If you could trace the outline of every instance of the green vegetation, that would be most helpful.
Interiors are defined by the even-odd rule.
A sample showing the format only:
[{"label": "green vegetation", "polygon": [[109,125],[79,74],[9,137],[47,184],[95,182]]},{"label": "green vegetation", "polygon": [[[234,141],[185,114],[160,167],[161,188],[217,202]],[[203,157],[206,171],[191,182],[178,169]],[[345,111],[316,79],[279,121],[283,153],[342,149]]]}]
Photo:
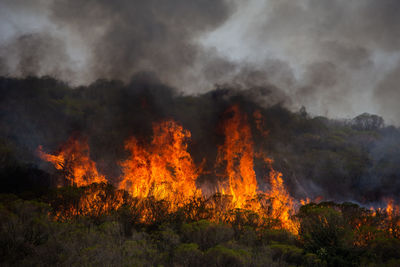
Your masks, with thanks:
[{"label": "green vegetation", "polygon": [[[400,234],[398,213],[391,215],[379,210],[374,216],[369,210],[352,203],[339,204],[327,201],[317,204],[311,203],[300,208],[296,216],[300,224],[299,235],[295,236],[279,228],[277,222],[267,219],[261,227],[255,223],[256,215],[244,210],[231,211],[235,219],[216,222],[210,219],[210,212],[201,202],[186,206],[172,214],[167,213],[168,203],[147,199],[143,202],[132,199],[125,193],[117,196],[113,186],[99,186],[102,191],[89,214],[79,209],[82,197],[88,189],[69,187],[55,189],[62,177],[52,166],[40,160],[36,152],[39,144],[47,151],[53,152],[72,135],[87,137],[90,147],[90,156],[102,174],[115,184],[120,176],[119,160],[125,160],[124,141],[133,136],[146,143],[151,136],[153,123],[171,117],[193,134],[188,149],[197,165],[202,167],[204,171],[198,180],[199,184],[214,184],[219,178],[211,171],[215,166],[218,146],[224,143],[219,121],[229,106],[238,104],[250,123],[255,147],[274,159],[273,168],[283,173],[285,184],[292,196],[297,199],[308,197],[313,200],[321,196],[323,200],[352,201],[364,206],[383,206],[386,199],[391,198],[398,203],[400,187],[400,129],[385,125],[381,117],[370,114],[362,114],[352,119],[338,120],[310,116],[304,108],[297,112],[291,112],[280,105],[263,107],[248,94],[232,89],[221,88],[198,96],[181,96],[166,86],[138,75],[127,85],[114,81],[99,81],[89,86],[74,88],[49,77],[17,79],[0,77],[0,199],[0,265],[5,266],[400,266]],[[265,163],[256,159],[255,167],[261,191],[267,189]],[[144,224],[138,220],[142,204],[150,210],[151,223]],[[113,203],[118,196],[125,202],[119,208],[104,210],[104,203]],[[262,121],[254,119],[255,112],[260,112]],[[75,206],[76,214],[70,213],[70,208]],[[221,196],[215,195],[215,201],[222,201]]]},{"label": "green vegetation", "polygon": [[[285,230],[268,228],[268,226],[256,227],[240,220],[234,220],[227,223],[204,220],[194,220],[189,216],[182,216],[182,210],[168,216],[164,216],[162,221],[156,220],[146,224],[134,219],[137,208],[125,206],[102,213],[95,212],[65,218],[55,217],[61,206],[57,203],[63,198],[63,208],[76,206],[76,197],[85,194],[85,189],[72,187],[59,189],[40,199],[34,200],[23,200],[14,195],[0,195],[0,264],[5,266],[173,266],[397,266],[400,262],[400,232],[399,217],[392,217],[384,212],[375,213],[350,203],[336,204],[332,202],[312,203],[301,207],[297,215],[300,225],[299,235],[295,236]],[[109,195],[115,194],[115,190],[107,186],[102,189],[107,190]]]}]

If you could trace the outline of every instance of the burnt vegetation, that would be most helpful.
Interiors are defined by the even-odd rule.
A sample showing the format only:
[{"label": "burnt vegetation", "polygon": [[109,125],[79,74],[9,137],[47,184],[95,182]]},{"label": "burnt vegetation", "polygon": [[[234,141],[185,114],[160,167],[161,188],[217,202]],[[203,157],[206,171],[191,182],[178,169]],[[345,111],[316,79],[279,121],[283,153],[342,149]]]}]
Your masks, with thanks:
[{"label": "burnt vegetation", "polygon": [[[263,106],[246,91],[222,87],[198,96],[186,96],[159,82],[151,74],[139,73],[128,83],[100,80],[88,86],[75,88],[49,77],[0,78],[0,217],[0,260],[2,265],[35,266],[92,266],[205,266],[398,266],[400,262],[400,230],[398,209],[381,209],[390,198],[397,204],[400,187],[400,130],[393,126],[387,126],[379,116],[363,113],[353,119],[339,120],[310,116],[304,108],[294,113],[281,105]],[[197,180],[197,184],[213,184],[219,179],[211,170],[217,157],[217,147],[223,143],[224,137],[219,125],[225,111],[234,104],[238,105],[249,119],[255,145],[274,159],[273,166],[282,173],[289,192],[296,199],[312,199],[309,203],[298,208],[295,218],[299,223],[298,236],[280,228],[280,223],[269,216],[270,199],[259,200],[266,211],[262,216],[245,209],[219,208],[225,205],[227,196],[216,194],[203,198],[194,198],[171,212],[168,201],[151,198],[137,199],[124,191],[113,187],[120,177],[121,169],[117,163],[125,159],[124,141],[133,135],[142,143],[150,143],[153,123],[168,119],[177,121],[193,135],[188,147],[196,165],[202,166],[203,171]],[[38,148],[41,144],[48,151],[56,151],[70,136],[85,137],[90,147],[90,155],[109,182],[77,187],[64,182],[71,172],[68,167],[58,170],[38,157]],[[261,162],[255,161],[255,173],[262,173],[266,171]],[[261,189],[268,186],[260,180],[258,184]],[[146,224],[141,218],[146,215]]]}]

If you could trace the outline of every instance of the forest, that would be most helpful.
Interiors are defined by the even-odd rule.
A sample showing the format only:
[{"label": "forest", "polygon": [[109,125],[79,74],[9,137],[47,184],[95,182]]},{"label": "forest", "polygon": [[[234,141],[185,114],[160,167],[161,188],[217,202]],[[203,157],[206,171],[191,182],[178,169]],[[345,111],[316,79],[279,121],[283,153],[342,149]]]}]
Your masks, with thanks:
[{"label": "forest", "polygon": [[[292,266],[400,266],[400,217],[398,193],[400,189],[400,128],[386,124],[380,116],[364,113],[352,118],[335,119],[310,115],[304,107],[294,112],[282,105],[264,105],[260,100],[268,97],[272,89],[267,87],[242,90],[220,84],[211,92],[195,95],[184,95],[160,82],[148,73],[137,73],[128,84],[111,80],[99,80],[87,86],[74,87],[50,77],[0,78],[0,233],[0,261],[3,266]],[[169,157],[158,170],[166,172],[159,177],[143,174],[137,161],[144,159],[152,169],[159,160],[153,160],[153,155]],[[138,177],[151,177],[151,183],[137,184]],[[167,183],[167,178],[179,184],[176,188]],[[73,140],[85,145],[75,150]],[[85,166],[82,174],[76,170],[76,166]],[[185,167],[185,175],[179,173]],[[247,191],[238,193],[244,187]]]}]

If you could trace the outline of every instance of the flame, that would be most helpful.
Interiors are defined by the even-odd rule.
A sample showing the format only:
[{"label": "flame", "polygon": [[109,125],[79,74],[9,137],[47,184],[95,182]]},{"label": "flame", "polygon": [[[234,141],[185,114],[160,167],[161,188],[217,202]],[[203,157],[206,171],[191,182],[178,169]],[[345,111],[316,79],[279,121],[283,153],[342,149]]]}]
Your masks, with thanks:
[{"label": "flame", "polygon": [[394,200],[390,198],[386,200],[387,204],[385,210],[387,218],[386,219],[387,229],[390,234],[395,236],[400,237],[400,206],[394,204]]},{"label": "flame", "polygon": [[189,131],[183,129],[183,127],[173,121],[167,121],[153,125],[153,139],[149,145],[144,146],[139,144],[135,138],[132,138],[126,142],[125,149],[131,152],[131,156],[126,160],[121,163],[123,173],[123,177],[118,187],[127,190],[132,196],[140,198],[153,197],[157,200],[165,199],[177,205],[182,205],[199,193],[195,185],[198,174],[198,171],[187,149],[187,140],[191,135]]},{"label": "flame", "polygon": [[388,216],[388,219],[391,220],[394,214],[394,201],[393,199],[389,199],[388,198],[387,203],[386,209],[385,209]]},{"label": "flame", "polygon": [[38,149],[38,154],[40,158],[53,164],[56,169],[62,171],[66,179],[73,185],[80,187],[89,185],[93,183],[107,183],[107,181],[103,175],[99,174],[95,162],[90,159],[90,155],[89,146],[86,140],[79,140],[71,137],[62,147],[59,153],[55,155],[44,153],[40,145]]},{"label": "flame", "polygon": [[[295,212],[293,199],[287,191],[285,187],[283,182],[282,173],[275,171],[271,166],[270,179],[271,189],[267,194],[272,200],[272,217],[280,221],[283,228],[297,235],[299,226],[298,222],[292,219]],[[272,162],[269,158],[268,161]]]},{"label": "flame", "polygon": [[256,175],[253,167],[254,163],[253,161],[254,157],[253,144],[250,127],[247,122],[247,118],[239,113],[239,110],[238,106],[232,106],[227,112],[233,116],[224,123],[224,130],[225,140],[224,145],[219,147],[219,151],[217,159],[217,164],[220,165],[224,163],[226,164],[225,173],[228,178],[228,183],[222,186],[222,194],[229,193],[233,198],[232,200],[236,208],[244,208],[247,199],[252,198],[257,194],[257,184]]},{"label": "flame", "polygon": [[[218,153],[215,165],[217,169],[223,169],[223,173],[218,175],[223,177],[224,181],[220,183],[218,193],[211,202],[206,200],[205,196],[196,186],[196,181],[202,168],[196,167],[188,150],[188,142],[191,136],[190,132],[174,121],[170,120],[153,124],[153,136],[150,143],[144,143],[133,137],[126,141],[125,149],[130,152],[130,156],[120,163],[122,174],[117,188],[128,192],[134,199],[143,200],[141,207],[144,207],[139,220],[143,222],[150,222],[154,216],[153,211],[146,206],[146,199],[151,199],[168,202],[167,212],[172,212],[191,203],[196,199],[207,202],[213,212],[208,218],[221,221],[231,221],[235,219],[231,211],[237,209],[253,212],[259,215],[259,224],[264,223],[264,219],[268,217],[280,222],[279,228],[283,228],[295,234],[298,232],[298,222],[292,219],[295,210],[293,199],[286,189],[281,173],[273,169],[272,165],[273,161],[261,153],[255,153],[251,130],[246,115],[242,115],[238,106],[233,106],[227,110],[225,115],[230,117],[223,122],[224,143],[218,147]],[[71,138],[56,155],[45,154],[39,146],[38,153],[42,159],[52,163],[56,169],[63,171],[68,181],[79,187],[97,183],[107,182],[104,176],[100,175],[94,162],[89,158],[89,147],[86,141],[81,141]],[[79,206],[72,209],[66,213],[74,215],[106,212],[122,205],[121,197],[116,197],[105,203],[105,207],[99,207],[100,199],[105,199],[97,187],[85,191],[86,196],[80,199]],[[266,192],[259,191],[254,165],[255,158],[262,158],[269,168],[268,181],[271,188]],[[262,131],[261,113],[254,113],[256,127],[265,137],[266,131]]]},{"label": "flame", "polygon": [[310,198],[306,197],[306,199],[301,199],[300,202],[301,205],[306,205],[310,203],[311,202]]},{"label": "flame", "polygon": [[102,183],[100,184],[92,184],[88,186],[82,187],[83,191],[78,199],[72,203],[67,200],[63,201],[59,199],[56,203],[51,203],[55,208],[55,217],[60,220],[67,220],[79,215],[82,216],[100,216],[106,214],[119,208],[123,205],[127,204],[128,200],[125,195],[125,192],[121,190],[112,190],[109,184]]},{"label": "flame", "polygon": [[[293,200],[284,185],[282,174],[272,168],[273,160],[264,155],[264,162],[268,164],[271,171],[269,175],[270,191],[264,193],[259,191],[256,176],[254,169],[254,158],[256,155],[253,149],[253,144],[251,130],[246,117],[241,114],[238,106],[234,106],[226,111],[232,117],[225,121],[224,126],[225,141],[223,146],[219,146],[219,153],[217,159],[217,165],[225,164],[225,174],[228,178],[228,182],[223,185],[221,191],[222,195],[227,193],[232,196],[232,203],[235,208],[245,208],[260,214],[265,212],[262,208],[261,203],[253,201],[258,194],[264,194],[264,196],[271,199],[272,205],[272,217],[280,221],[282,227],[296,234],[298,231],[298,224],[291,218],[295,211]],[[254,115],[256,118],[256,126],[261,130],[261,114],[256,112]],[[266,132],[262,131],[263,135]]]}]

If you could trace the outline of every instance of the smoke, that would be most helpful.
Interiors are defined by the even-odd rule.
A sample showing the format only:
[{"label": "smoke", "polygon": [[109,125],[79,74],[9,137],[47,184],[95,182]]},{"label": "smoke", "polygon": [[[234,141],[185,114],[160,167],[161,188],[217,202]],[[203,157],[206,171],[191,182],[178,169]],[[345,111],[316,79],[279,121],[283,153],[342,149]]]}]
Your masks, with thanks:
[{"label": "smoke", "polygon": [[[400,9],[400,3],[396,1],[373,1],[351,2],[339,0],[327,1],[304,0],[298,1],[261,1],[253,0],[238,7],[238,11],[220,27],[205,36],[202,43],[210,47],[217,47],[218,52],[238,64],[251,64],[260,68],[272,61],[284,62],[289,67],[283,75],[272,78],[269,71],[265,72],[271,83],[280,88],[292,99],[292,108],[297,108],[303,105],[313,114],[318,114],[337,118],[342,117],[352,117],[363,112],[378,113],[391,123],[400,123],[393,115],[395,112],[392,107],[382,105],[382,100],[377,99],[374,91],[380,91],[379,82],[395,68],[399,57],[400,40],[399,35],[399,17],[397,13]],[[382,91],[381,96],[383,102],[391,98]],[[289,83],[281,77],[291,77]]]},{"label": "smoke", "polygon": [[386,119],[390,123],[394,123],[398,124],[398,121],[400,117],[400,111],[398,107],[399,106],[400,92],[400,60],[396,67],[386,75],[378,84],[374,91],[374,97],[378,105],[380,114],[384,114]]},{"label": "smoke", "polygon": [[[164,81],[174,85],[186,77],[194,66],[196,59],[202,52],[195,40],[196,36],[215,27],[229,16],[231,6],[223,1],[190,1],[176,0],[167,2],[154,0],[150,1],[130,1],[126,0],[112,1],[70,1],[51,0],[38,3],[39,8],[35,5],[23,5],[24,1],[7,1],[2,4],[5,8],[13,10],[15,15],[6,15],[4,19],[7,26],[7,19],[21,16],[26,12],[36,20],[41,20],[45,26],[41,25],[37,28],[29,29],[32,34],[41,34],[42,46],[28,47],[20,47],[25,53],[38,54],[46,56],[45,45],[51,38],[57,38],[68,46],[68,54],[84,62],[62,62],[70,68],[78,67],[77,71],[85,72],[84,82],[91,82],[97,79],[119,79],[127,82],[135,72],[144,70],[155,72]],[[18,42],[20,29],[27,30],[27,23],[22,22],[13,24],[8,23],[10,30],[15,33],[7,38],[9,43]],[[24,76],[23,72],[18,67],[9,74],[19,76]],[[35,58],[35,62],[25,62],[25,65],[30,64],[29,69],[39,64],[40,58]],[[81,54],[85,54],[85,58],[80,58]],[[48,35],[42,34],[44,30]],[[54,62],[59,58],[54,57]]]},{"label": "smoke", "polygon": [[252,0],[248,2],[222,0],[214,1],[191,1],[175,0],[166,2],[154,0],[148,1],[86,1],[42,0],[33,4],[28,1],[6,1],[1,2],[0,55],[0,75],[23,77],[27,75],[51,75],[73,84],[88,84],[98,79],[117,79],[128,82],[133,74],[139,71],[154,72],[161,81],[187,94],[199,94],[213,89],[215,84],[221,84],[242,87],[273,87],[277,89],[271,96],[293,110],[304,106],[313,114],[335,117],[352,117],[363,112],[376,113],[383,116],[390,123],[399,123],[395,108],[390,104],[393,98],[391,91],[395,86],[389,82],[391,73],[396,72],[397,61],[400,57],[399,16],[400,4],[397,0],[379,1],[370,0],[354,3],[342,0],[326,1],[307,0],[295,1],[271,1]]},{"label": "smoke", "polygon": [[69,58],[61,41],[45,34],[26,34],[19,37],[9,43],[5,43],[0,49],[0,58],[2,67],[8,66],[8,69],[3,69],[2,73],[8,76],[20,76],[24,77],[37,75],[41,76],[46,75],[65,80],[73,75],[72,69],[68,67]]}]

